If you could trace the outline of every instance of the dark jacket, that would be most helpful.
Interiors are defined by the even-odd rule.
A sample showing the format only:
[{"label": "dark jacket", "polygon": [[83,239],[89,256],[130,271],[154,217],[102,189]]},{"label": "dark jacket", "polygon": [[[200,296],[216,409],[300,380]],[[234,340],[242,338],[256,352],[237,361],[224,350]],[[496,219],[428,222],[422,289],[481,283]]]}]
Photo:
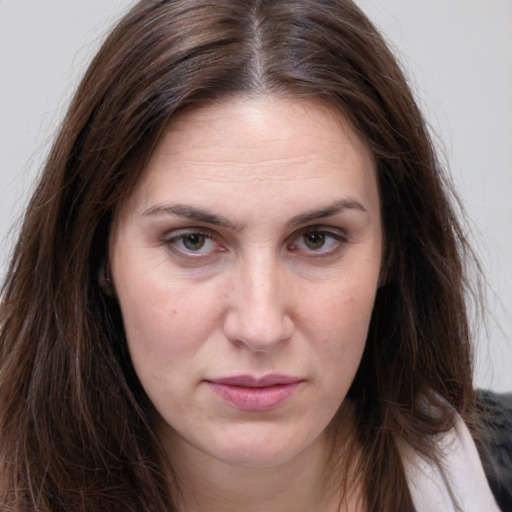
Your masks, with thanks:
[{"label": "dark jacket", "polygon": [[512,393],[497,393],[486,390],[477,390],[477,409],[480,421],[481,431],[475,437],[475,442],[491,489],[498,505],[503,512],[512,512]]}]

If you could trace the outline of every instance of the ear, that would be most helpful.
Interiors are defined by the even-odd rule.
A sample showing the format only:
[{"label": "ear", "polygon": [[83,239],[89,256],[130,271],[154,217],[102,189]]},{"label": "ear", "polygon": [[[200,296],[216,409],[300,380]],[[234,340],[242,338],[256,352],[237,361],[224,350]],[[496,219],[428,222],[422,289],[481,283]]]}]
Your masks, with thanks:
[{"label": "ear", "polygon": [[378,288],[385,286],[388,282],[390,275],[390,270],[392,267],[393,255],[391,249],[387,243],[384,250],[384,255],[382,259],[379,276],[378,283]]},{"label": "ear", "polygon": [[101,289],[107,296],[111,297],[115,297],[114,288],[110,277],[110,273],[108,264],[102,264],[99,272],[98,279],[98,283]]},{"label": "ear", "polygon": [[382,288],[383,286],[387,284],[388,274],[388,267],[386,263],[384,261],[381,266],[378,281],[378,288]]}]

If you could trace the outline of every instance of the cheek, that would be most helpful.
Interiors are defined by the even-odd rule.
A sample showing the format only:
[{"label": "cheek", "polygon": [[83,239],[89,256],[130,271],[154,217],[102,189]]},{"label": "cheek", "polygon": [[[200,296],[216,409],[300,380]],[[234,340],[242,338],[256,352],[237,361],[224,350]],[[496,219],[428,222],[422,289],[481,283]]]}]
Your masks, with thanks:
[{"label": "cheek", "polygon": [[197,307],[193,307],[194,303],[183,300],[172,302],[168,300],[160,301],[153,293],[151,301],[130,301],[123,312],[128,348],[132,364],[140,382],[150,400],[158,411],[166,416],[169,421],[177,415],[185,414],[191,408],[189,386],[201,380],[201,376],[198,372],[200,357],[204,349],[204,341],[212,329],[212,325],[204,311]]},{"label": "cheek", "polygon": [[366,342],[375,296],[375,290],[374,286],[368,286],[346,283],[345,287],[341,285],[322,300],[312,302],[308,310],[309,323],[312,339],[316,340],[316,350],[321,362],[322,367],[329,370],[330,377],[335,380],[342,376],[344,381],[347,379],[351,380],[357,370]]},{"label": "cheek", "polygon": [[132,266],[129,274],[124,272],[125,266],[117,265],[116,290],[121,309],[128,347],[135,370],[142,382],[146,380],[157,381],[166,379],[189,366],[192,358],[213,328],[214,318],[216,314],[214,301],[206,301],[203,294],[197,295],[184,286],[180,286],[178,279],[170,280],[155,271],[137,270],[142,267]]},{"label": "cheek", "polygon": [[128,344],[132,357],[139,356],[147,359],[152,358],[156,359],[156,364],[163,365],[165,360],[159,358],[171,359],[175,361],[187,354],[193,353],[203,341],[207,339],[209,333],[214,327],[215,307],[186,296],[178,290],[165,290],[159,295],[155,289],[149,294],[140,294],[137,298],[129,297],[120,301]]}]

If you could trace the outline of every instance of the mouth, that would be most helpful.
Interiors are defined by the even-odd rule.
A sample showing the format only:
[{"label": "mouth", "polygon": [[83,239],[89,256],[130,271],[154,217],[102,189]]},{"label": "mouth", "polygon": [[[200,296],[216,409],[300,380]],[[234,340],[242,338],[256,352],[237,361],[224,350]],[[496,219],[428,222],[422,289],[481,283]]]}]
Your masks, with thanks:
[{"label": "mouth", "polygon": [[205,381],[213,391],[230,406],[242,411],[251,412],[258,412],[271,410],[277,408],[295,393],[304,379],[285,375],[272,374],[261,377],[255,377],[248,375],[244,375],[225,377]]}]

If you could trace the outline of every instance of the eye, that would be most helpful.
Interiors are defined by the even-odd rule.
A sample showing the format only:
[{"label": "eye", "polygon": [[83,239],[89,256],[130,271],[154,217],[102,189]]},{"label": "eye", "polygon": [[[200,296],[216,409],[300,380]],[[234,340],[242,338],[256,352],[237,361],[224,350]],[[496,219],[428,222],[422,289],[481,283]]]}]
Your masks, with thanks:
[{"label": "eye", "polygon": [[183,245],[187,250],[192,251],[199,251],[204,248],[205,244],[207,243],[207,239],[205,235],[196,233],[197,234],[193,234],[182,236],[180,240]]},{"label": "eye", "polygon": [[333,254],[342,247],[345,238],[341,233],[318,228],[314,228],[301,233],[288,245],[288,250],[296,252],[318,253],[318,255],[324,255]]},{"label": "eye", "polygon": [[304,243],[309,249],[316,250],[322,249],[322,248],[326,243],[326,234],[322,232],[310,232],[303,235],[302,236]]},{"label": "eye", "polygon": [[204,256],[216,252],[221,252],[225,249],[214,240],[211,234],[205,232],[195,231],[189,231],[176,234],[175,232],[169,237],[165,241],[171,251],[185,255]]}]

